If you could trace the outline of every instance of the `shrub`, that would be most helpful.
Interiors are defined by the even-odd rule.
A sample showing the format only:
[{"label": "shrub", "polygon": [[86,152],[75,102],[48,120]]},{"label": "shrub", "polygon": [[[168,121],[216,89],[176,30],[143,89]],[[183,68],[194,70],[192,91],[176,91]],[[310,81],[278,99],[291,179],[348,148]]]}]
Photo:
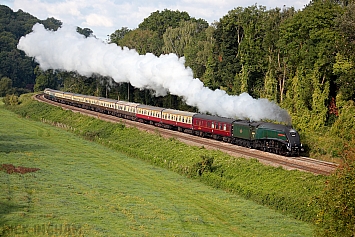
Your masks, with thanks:
[{"label": "shrub", "polygon": [[318,214],[317,223],[319,227],[317,234],[320,236],[330,236],[328,237],[339,236],[346,237],[355,236],[355,147],[354,149],[355,141],[353,139],[352,145],[348,145],[345,149],[344,156],[344,164],[339,168],[335,174],[330,177],[328,182],[322,195],[320,196],[319,201],[320,210]]},{"label": "shrub", "polygon": [[17,105],[19,104],[19,100],[18,96],[14,95],[6,95],[3,100],[5,105],[9,105],[14,106],[12,105]]}]

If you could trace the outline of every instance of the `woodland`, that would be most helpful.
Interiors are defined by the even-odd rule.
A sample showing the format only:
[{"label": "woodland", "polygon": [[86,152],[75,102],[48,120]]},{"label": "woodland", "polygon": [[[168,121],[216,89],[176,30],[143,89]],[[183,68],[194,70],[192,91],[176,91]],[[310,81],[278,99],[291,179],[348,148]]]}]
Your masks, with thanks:
[{"label": "woodland", "polygon": [[[166,10],[153,12],[143,20],[135,30],[124,27],[113,32],[106,41],[110,44],[134,49],[140,54],[152,53],[157,56],[163,54],[174,53],[180,57],[185,57],[185,65],[193,70],[194,77],[199,79],[210,89],[222,89],[232,96],[245,92],[256,98],[266,98],[278,104],[289,112],[292,118],[292,126],[299,131],[306,151],[304,155],[340,163],[342,168],[330,180],[326,190],[329,194],[328,206],[323,208],[330,210],[335,202],[338,209],[328,216],[324,217],[323,224],[329,236],[340,231],[339,225],[346,230],[342,236],[355,236],[355,213],[354,193],[345,190],[354,190],[355,126],[355,5],[355,1],[315,0],[299,11],[291,7],[268,9],[263,6],[254,5],[244,8],[237,6],[220,19],[209,25],[204,19],[196,19],[185,12]],[[155,97],[151,91],[135,89],[127,83],[117,84],[110,78],[96,75],[89,77],[81,76],[75,72],[53,71],[42,71],[36,62],[17,49],[17,44],[20,38],[30,32],[34,23],[42,23],[47,29],[56,30],[63,23],[55,18],[41,20],[21,10],[14,12],[6,6],[0,5],[0,95],[10,103],[16,103],[16,97],[21,94],[33,91],[41,91],[48,87],[72,92],[112,98],[118,98],[135,102],[183,110],[197,111],[184,103],[183,99],[173,95],[162,97]],[[88,37],[96,37],[91,29],[78,27],[77,32]]]}]

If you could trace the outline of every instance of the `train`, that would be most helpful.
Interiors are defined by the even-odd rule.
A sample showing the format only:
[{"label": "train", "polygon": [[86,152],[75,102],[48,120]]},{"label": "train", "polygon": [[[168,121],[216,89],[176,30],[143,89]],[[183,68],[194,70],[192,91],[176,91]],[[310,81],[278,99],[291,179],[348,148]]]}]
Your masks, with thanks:
[{"label": "train", "polygon": [[165,108],[124,101],[67,92],[46,88],[44,91],[45,98],[58,102],[122,118],[149,124],[198,136],[211,138],[241,146],[278,154],[285,156],[299,156],[303,149],[298,132],[290,126],[281,124],[259,121],[252,121],[229,118]]}]

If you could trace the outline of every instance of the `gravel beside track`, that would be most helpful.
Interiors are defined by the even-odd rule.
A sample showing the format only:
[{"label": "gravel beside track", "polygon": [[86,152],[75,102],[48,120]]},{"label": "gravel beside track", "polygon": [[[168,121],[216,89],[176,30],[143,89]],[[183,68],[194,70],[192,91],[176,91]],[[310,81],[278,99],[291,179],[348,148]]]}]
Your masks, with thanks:
[{"label": "gravel beside track", "polygon": [[172,137],[190,145],[203,146],[208,149],[217,149],[236,157],[253,158],[258,159],[261,163],[277,167],[281,166],[285,169],[290,170],[296,169],[302,171],[323,175],[329,175],[334,172],[338,165],[334,163],[303,157],[287,157],[258,150],[246,148],[231,144],[211,139],[194,136],[190,134],[183,133],[154,126],[133,121],[127,120],[110,115],[108,115],[93,111],[75,107],[59,103],[46,99],[41,93],[35,96],[36,100],[47,103],[77,112],[111,122],[119,122],[124,124],[127,126],[133,126],[146,131],[154,133],[158,133],[162,136],[167,137]]}]

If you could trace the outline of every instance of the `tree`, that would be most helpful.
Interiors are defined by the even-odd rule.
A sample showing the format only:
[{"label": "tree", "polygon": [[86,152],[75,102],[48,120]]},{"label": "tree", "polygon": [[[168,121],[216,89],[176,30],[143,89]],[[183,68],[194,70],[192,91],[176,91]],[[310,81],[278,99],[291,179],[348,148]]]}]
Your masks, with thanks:
[{"label": "tree", "polygon": [[36,82],[34,86],[34,91],[42,91],[46,88],[50,88],[55,89],[58,87],[58,83],[57,74],[54,70],[50,69],[46,71],[42,71],[38,65],[35,69],[36,78]]},{"label": "tree", "polygon": [[[214,33],[214,37],[216,40],[213,51],[213,61],[209,66],[213,67],[214,77],[208,80],[208,85],[219,85],[227,90],[228,93],[238,94],[242,92],[247,92],[255,97],[260,97],[265,92],[264,87],[265,77],[269,67],[269,60],[275,60],[275,55],[277,38],[278,26],[280,19],[279,10],[267,11],[265,7],[255,5],[245,8],[237,8],[232,10],[217,23],[217,27]],[[274,74],[271,71],[266,79],[275,80],[269,76]]]},{"label": "tree", "polygon": [[200,32],[200,33],[193,37],[192,41],[185,47],[184,54],[186,60],[185,65],[190,67],[193,71],[195,78],[199,78],[204,82],[208,80],[207,74],[205,74],[207,66],[210,56],[212,56],[212,51],[215,40],[213,34],[215,30],[215,26],[210,26]]},{"label": "tree", "polygon": [[146,30],[150,30],[158,33],[159,38],[163,38],[162,37],[165,32],[169,27],[174,28],[178,27],[180,22],[183,21],[188,21],[190,20],[190,16],[187,12],[173,11],[165,9],[164,11],[160,12],[159,10],[155,12],[151,13],[149,17],[144,19],[142,23],[139,24],[139,29]]},{"label": "tree", "polygon": [[93,36],[93,31],[91,29],[87,28],[83,28],[77,27],[76,31],[80,34],[84,35],[85,37],[86,38],[92,36]]},{"label": "tree", "polygon": [[355,55],[354,51],[355,47],[355,3],[353,3],[348,5],[345,9],[345,10],[344,14],[339,15],[335,20],[336,26],[335,28],[345,41],[339,41],[339,46],[343,55],[347,57],[352,58],[352,60],[355,60]]},{"label": "tree", "polygon": [[192,21],[181,21],[178,28],[177,26],[176,28],[169,27],[163,35],[164,44],[163,49],[163,53],[174,53],[180,57],[184,56],[185,49],[188,45],[192,44],[194,39],[196,39],[195,36],[197,35],[207,28],[208,26],[207,22],[205,22],[204,26],[202,26],[196,22]]},{"label": "tree", "polygon": [[143,55],[147,53],[152,53],[157,56],[161,55],[161,46],[162,42],[158,36],[156,32],[149,30],[136,29],[134,30],[129,32],[121,39],[116,43],[120,46],[125,46],[131,49],[135,49],[138,53]]},{"label": "tree", "polygon": [[9,93],[11,91],[12,85],[12,81],[11,79],[7,77],[3,77],[2,79],[1,77],[0,84],[0,97],[2,97]]},{"label": "tree", "polygon": [[355,75],[355,71],[354,62],[344,56],[340,53],[339,52],[336,56],[336,61],[333,66],[333,73],[338,76],[335,82],[338,88],[337,94],[342,96],[341,97],[337,97],[343,101],[338,101],[339,105],[340,104],[344,101],[355,99],[355,80],[354,82]]},{"label": "tree", "polygon": [[230,93],[234,83],[233,79],[237,72],[241,71],[241,66],[240,61],[237,57],[240,43],[243,37],[243,30],[239,22],[239,13],[243,10],[241,7],[229,12],[229,14],[220,19],[216,26],[213,37],[216,40],[212,50],[213,54],[209,59],[206,69],[207,73],[205,82],[207,86],[211,87],[213,89],[218,89],[222,87],[226,87]]},{"label": "tree", "polygon": [[333,71],[337,78],[335,82],[338,89],[337,93],[342,95],[341,97],[344,101],[352,99],[355,100],[355,67],[354,69],[355,61],[355,4],[351,3],[345,7],[345,13],[338,16],[335,20],[336,24],[335,30],[343,37],[339,38],[337,42],[337,47],[339,48],[339,52],[336,56],[336,61],[333,67]]},{"label": "tree", "polygon": [[[323,111],[320,117],[318,113],[328,106],[330,101],[329,97],[336,94],[336,88],[329,85],[333,85],[336,78],[333,72],[333,65],[336,60],[335,58],[337,50],[336,43],[339,38],[339,34],[334,30],[336,17],[343,11],[340,6],[331,1],[316,0],[311,2],[303,11],[299,11],[290,18],[283,22],[280,27],[280,39],[278,44],[287,63],[287,73],[288,80],[294,80],[296,74],[305,76],[301,77],[297,76],[300,80],[303,89],[287,93],[294,96],[293,100],[302,99],[305,106],[312,114],[312,122],[317,128],[325,124]],[[296,95],[304,92],[308,93],[308,96]],[[293,86],[286,89],[293,90]],[[302,123],[303,127],[308,125]],[[299,72],[301,68],[304,72]],[[291,81],[288,85],[292,85]],[[323,102],[323,105],[318,104]]]},{"label": "tree", "polygon": [[35,23],[43,23],[47,29],[56,29],[61,25],[60,21],[53,18],[47,18],[47,20],[42,21],[31,15],[21,10],[14,12],[6,6],[0,4],[0,74],[5,77],[11,79],[14,93],[20,94],[32,90],[35,83],[34,69],[37,65],[32,58],[27,57],[24,52],[17,49],[18,40],[23,36],[31,32],[32,28]]},{"label": "tree", "polygon": [[117,30],[113,33],[110,36],[110,43],[117,43],[115,44],[120,45],[120,40],[122,40],[126,34],[130,32],[131,30],[126,27],[122,27],[122,28]]},{"label": "tree", "polygon": [[62,22],[59,20],[52,17],[51,17],[44,20],[40,20],[39,23],[43,24],[45,28],[51,30],[55,31],[60,27],[62,26]]},{"label": "tree", "polygon": [[12,33],[5,31],[1,32],[0,33],[0,50],[1,52],[10,51],[15,48],[16,48],[17,44],[17,42],[14,35]]}]

